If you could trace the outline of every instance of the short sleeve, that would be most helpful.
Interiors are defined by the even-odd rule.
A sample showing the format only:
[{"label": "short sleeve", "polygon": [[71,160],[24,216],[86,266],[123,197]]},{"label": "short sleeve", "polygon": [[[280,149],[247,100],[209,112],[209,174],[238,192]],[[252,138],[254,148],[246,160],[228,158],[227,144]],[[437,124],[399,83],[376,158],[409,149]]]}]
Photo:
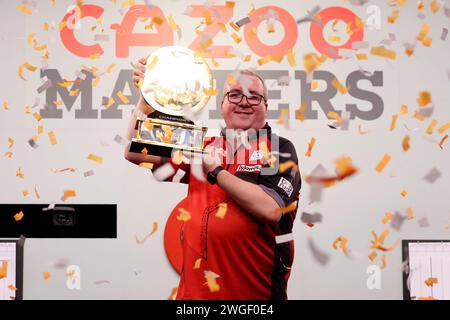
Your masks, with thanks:
[{"label": "short sleeve", "polygon": [[289,168],[280,173],[280,169],[275,174],[265,175],[261,174],[258,179],[258,185],[270,196],[277,202],[280,207],[286,207],[291,203],[298,200],[299,194],[301,187],[301,177],[298,168],[298,159],[294,145],[288,140],[280,137],[280,144],[279,151],[275,155],[279,166],[285,164]]}]

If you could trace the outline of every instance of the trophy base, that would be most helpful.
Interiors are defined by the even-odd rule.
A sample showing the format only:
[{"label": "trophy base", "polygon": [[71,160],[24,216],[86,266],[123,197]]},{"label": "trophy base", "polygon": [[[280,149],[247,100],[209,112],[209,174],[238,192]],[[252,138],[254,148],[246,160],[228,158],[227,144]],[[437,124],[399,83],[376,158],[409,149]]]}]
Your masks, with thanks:
[{"label": "trophy base", "polygon": [[137,132],[136,138],[132,139],[129,151],[134,153],[138,153],[171,158],[174,150],[180,150],[198,153],[203,153],[203,143],[207,128],[197,126],[184,118],[172,116],[166,117],[158,112],[150,114],[146,120],[137,120],[136,126]]}]

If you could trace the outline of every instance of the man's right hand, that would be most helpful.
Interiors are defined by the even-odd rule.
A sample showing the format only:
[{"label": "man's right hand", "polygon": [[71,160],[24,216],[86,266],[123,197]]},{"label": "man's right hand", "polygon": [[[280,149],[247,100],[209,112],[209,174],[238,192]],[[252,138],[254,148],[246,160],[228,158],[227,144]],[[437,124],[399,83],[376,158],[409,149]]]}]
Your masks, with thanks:
[{"label": "man's right hand", "polygon": [[143,57],[133,64],[134,67],[133,72],[133,82],[137,85],[140,81],[144,79],[144,77],[146,70],[145,66],[146,64],[147,58]]}]

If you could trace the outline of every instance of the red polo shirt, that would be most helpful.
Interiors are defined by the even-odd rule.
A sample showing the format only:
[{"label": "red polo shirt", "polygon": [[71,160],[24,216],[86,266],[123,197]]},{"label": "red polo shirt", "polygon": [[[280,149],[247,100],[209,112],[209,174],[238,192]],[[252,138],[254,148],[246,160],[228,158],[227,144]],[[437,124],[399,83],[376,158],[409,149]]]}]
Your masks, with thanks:
[{"label": "red polo shirt", "polygon": [[[185,209],[191,213],[191,219],[184,223],[180,237],[183,250],[183,267],[176,299],[287,299],[286,289],[294,254],[294,244],[291,239],[277,244],[276,236],[291,234],[297,209],[283,215],[278,223],[270,224],[261,221],[239,207],[217,184],[213,185],[197,179],[186,164],[177,165],[170,161],[175,170],[181,169],[187,172],[181,181],[188,184],[188,204]],[[286,207],[298,199],[301,183],[301,179],[298,170],[291,168],[281,173],[278,169],[279,164],[291,160],[298,165],[295,148],[289,140],[272,134],[267,124],[263,130],[249,139],[249,144],[240,147],[234,152],[224,136],[213,138],[206,143],[223,148],[225,167],[227,171],[244,180],[258,185],[282,207]],[[267,164],[259,147],[261,141],[265,141],[269,151],[280,150],[273,153],[277,159],[272,168]],[[205,272],[214,272],[220,290],[212,293],[206,283]],[[227,212],[223,219],[215,217],[221,203],[227,203]],[[197,259],[201,259],[199,268],[194,268]]]}]

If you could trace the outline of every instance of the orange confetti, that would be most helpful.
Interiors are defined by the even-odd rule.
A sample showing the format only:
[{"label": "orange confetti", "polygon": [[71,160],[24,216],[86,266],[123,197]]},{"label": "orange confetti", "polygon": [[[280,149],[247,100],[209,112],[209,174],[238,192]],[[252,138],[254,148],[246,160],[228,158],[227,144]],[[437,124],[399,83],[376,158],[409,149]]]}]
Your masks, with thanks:
[{"label": "orange confetti", "polygon": [[29,194],[29,193],[28,189],[24,189],[22,193],[24,197],[28,196]]},{"label": "orange confetti", "polygon": [[412,208],[407,208],[406,211],[408,219],[409,220],[415,219],[414,218],[414,214]]},{"label": "orange confetti", "polygon": [[16,172],[16,176],[20,178],[20,179],[24,179],[24,174],[21,169],[22,168],[18,168],[18,170]]},{"label": "orange confetti", "polygon": [[218,218],[223,219],[224,219],[225,216],[227,212],[228,206],[227,208],[227,203],[220,203],[219,206],[218,210],[215,216]]},{"label": "orange confetti", "polygon": [[403,138],[402,143],[402,147],[405,152],[409,150],[410,148],[410,143],[409,145],[410,137],[407,135]]},{"label": "orange confetti", "polygon": [[18,221],[22,220],[24,216],[24,214],[21,210],[20,212],[15,214],[14,217],[15,220]]},{"label": "orange confetti", "polygon": [[446,130],[450,129],[450,122],[447,123],[439,128],[438,130],[439,134],[441,134],[445,132]]},{"label": "orange confetti", "polygon": [[383,253],[381,260],[380,270],[381,268],[381,270],[385,269],[387,264],[386,261],[386,257]]},{"label": "orange confetti", "polygon": [[42,117],[39,113],[35,112],[34,111],[33,116],[38,122],[42,119]]},{"label": "orange confetti", "polygon": [[348,89],[343,85],[336,79],[336,78],[332,80],[332,85],[342,94],[346,94],[348,91]]},{"label": "orange confetti", "polygon": [[102,164],[103,160],[103,158],[94,154],[89,154],[87,158],[87,159],[95,162],[99,164]]},{"label": "orange confetti", "polygon": [[390,155],[386,154],[385,154],[382,159],[377,165],[375,169],[377,172],[381,173],[384,169],[386,165],[387,165],[391,158]]},{"label": "orange confetti", "polygon": [[392,117],[391,123],[390,125],[390,129],[388,130],[393,131],[395,129],[397,118],[398,120],[398,115],[396,114],[395,113]]},{"label": "orange confetti", "polygon": [[195,261],[193,269],[199,269],[201,264],[201,258],[199,258]]},{"label": "orange confetti", "polygon": [[311,137],[311,139],[308,145],[308,148],[306,153],[305,154],[306,157],[310,157],[311,156],[311,152],[315,144],[316,139],[313,137]]},{"label": "orange confetti", "polygon": [[374,251],[372,251],[371,254],[370,253],[368,257],[371,261],[375,261],[373,260],[379,255]]},{"label": "orange confetti", "polygon": [[432,100],[431,93],[427,91],[423,91],[419,93],[419,97],[417,98],[417,102],[419,106],[423,107],[429,104]]},{"label": "orange confetti", "polygon": [[190,212],[182,208],[179,208],[179,210],[180,214],[176,217],[178,221],[188,222],[191,218],[191,216]]},{"label": "orange confetti", "polygon": [[216,279],[217,275],[210,271],[205,271],[205,276],[209,290],[211,291],[209,292],[216,292],[220,290],[220,286],[217,282]]},{"label": "orange confetti", "polygon": [[394,60],[396,59],[396,53],[395,51],[386,49],[382,47],[372,47],[370,53],[373,55],[383,57]]},{"label": "orange confetti", "polygon": [[385,225],[385,224],[393,219],[394,215],[393,216],[392,212],[387,212],[383,218],[381,222]]},{"label": "orange confetti", "polygon": [[424,282],[428,287],[432,287],[434,284],[438,284],[438,279],[434,277],[429,277],[429,278],[424,281]]},{"label": "orange confetti", "polygon": [[43,276],[45,280],[47,280],[51,277],[51,273],[47,271],[45,271],[44,273],[43,271]]},{"label": "orange confetti", "polygon": [[403,190],[401,193],[402,196],[405,197],[406,197],[408,193],[407,192],[406,190]]},{"label": "orange confetti", "polygon": [[154,165],[153,163],[145,162],[141,162],[139,165],[139,167],[141,167],[151,170],[153,169]]},{"label": "orange confetti", "polygon": [[174,288],[173,288],[168,298],[168,300],[174,300],[175,297],[177,293],[178,288],[176,287]]},{"label": "orange confetti", "polygon": [[407,114],[408,113],[408,109],[407,105],[402,105],[400,109],[400,114],[403,115]]},{"label": "orange confetti", "polygon": [[71,197],[75,197],[76,195],[76,191],[74,190],[64,190],[64,199],[67,199]]},{"label": "orange confetti", "polygon": [[434,128],[437,124],[438,123],[437,120],[433,119],[428,127],[426,131],[426,133],[431,135],[433,132]]},{"label": "orange confetti", "polygon": [[125,104],[129,104],[129,99],[121,92],[123,91],[119,91],[118,90],[117,95],[124,105]]},{"label": "orange confetti", "polygon": [[19,66],[18,73],[19,77],[23,80],[26,81],[28,80],[24,78],[23,73],[24,68],[32,72],[36,71],[37,69],[37,67],[32,65],[27,62],[25,62],[25,63]]},{"label": "orange confetti", "polygon": [[277,213],[282,214],[283,214],[296,210],[297,206],[297,201],[295,201],[291,203],[286,207],[282,208],[277,208],[276,211]]},{"label": "orange confetti", "polygon": [[447,134],[440,140],[439,145],[439,146],[442,150],[443,148],[443,143],[448,139],[449,135]]},{"label": "orange confetti", "polygon": [[17,289],[14,285],[10,284],[9,286],[8,284],[8,289],[12,291],[17,291]]},{"label": "orange confetti", "polygon": [[50,142],[52,145],[56,145],[57,143],[56,136],[55,138],[55,133],[53,131],[49,131],[51,132],[48,132],[48,136],[50,140]]},{"label": "orange confetti", "polygon": [[31,15],[32,14],[32,10],[25,5],[19,5],[15,8],[20,12],[22,12],[22,13]]},{"label": "orange confetti", "polygon": [[289,160],[284,162],[279,165],[279,172],[282,173],[291,168],[293,168],[294,172],[298,171],[298,167],[296,163],[292,160]]}]

